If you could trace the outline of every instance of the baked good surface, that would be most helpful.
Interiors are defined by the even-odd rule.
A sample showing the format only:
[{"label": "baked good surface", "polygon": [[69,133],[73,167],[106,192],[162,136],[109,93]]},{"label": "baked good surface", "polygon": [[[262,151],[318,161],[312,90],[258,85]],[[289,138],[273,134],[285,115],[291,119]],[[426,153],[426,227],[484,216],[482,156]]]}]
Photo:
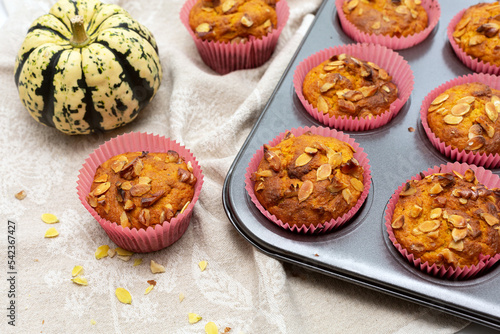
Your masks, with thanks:
[{"label": "baked good surface", "polygon": [[189,24],[197,36],[203,40],[208,40],[222,42],[242,42],[247,41],[250,36],[260,38],[266,35],[273,29],[277,27],[276,0],[198,0],[191,10],[189,17]]},{"label": "baked good surface", "polygon": [[406,37],[422,31],[428,26],[428,17],[427,13],[421,4],[421,0],[405,0],[401,1],[395,0],[346,0],[343,4],[343,11],[347,19],[357,27],[361,31],[368,34],[382,35],[386,35],[390,37]]},{"label": "baked good surface", "polygon": [[334,138],[317,135],[308,132],[296,137],[288,131],[282,141],[275,146],[264,145],[264,156],[252,178],[255,182],[254,190],[257,198],[264,208],[283,222],[297,227],[322,224],[345,214],[356,204],[364,189],[363,178],[363,168],[353,156],[354,150],[349,144]]},{"label": "baked good surface", "polygon": [[500,4],[498,1],[493,3],[480,3],[467,8],[462,17],[455,27],[453,34],[453,38],[464,52],[473,58],[492,64],[496,66],[500,66],[500,39],[499,35],[500,21]]},{"label": "baked good surface", "polygon": [[479,254],[494,256],[500,251],[500,245],[498,203],[500,194],[499,189],[488,189],[477,180],[473,171],[469,169],[462,175],[456,172],[450,173],[437,173],[429,175],[420,180],[408,181],[399,196],[392,219],[392,226],[395,237],[402,247],[417,258],[432,265],[457,268],[479,264]]},{"label": "baked good surface", "polygon": [[345,54],[333,56],[312,69],[306,74],[303,84],[303,94],[306,100],[320,112],[334,116],[360,118],[379,116],[390,109],[390,104],[398,98],[398,89],[392,81],[392,77],[383,69],[371,62],[367,62]]},{"label": "baked good surface", "polygon": [[434,99],[429,108],[427,118],[429,127],[436,136],[447,145],[460,150],[470,151],[476,153],[485,153],[490,154],[500,153],[500,121],[498,121],[498,114],[500,111],[500,91],[493,89],[485,84],[476,82],[453,86]]},{"label": "baked good surface", "polygon": [[185,163],[184,158],[174,151],[169,151],[165,153],[129,152],[112,157],[97,168],[87,201],[101,217],[125,227],[142,229],[169,221],[184,210],[193,198],[196,181],[191,165]]}]

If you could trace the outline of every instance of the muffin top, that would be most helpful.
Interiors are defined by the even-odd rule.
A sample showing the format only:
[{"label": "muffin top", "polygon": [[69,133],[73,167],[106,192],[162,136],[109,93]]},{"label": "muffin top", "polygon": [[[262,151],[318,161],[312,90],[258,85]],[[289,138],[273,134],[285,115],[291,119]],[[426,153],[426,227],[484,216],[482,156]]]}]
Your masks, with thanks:
[{"label": "muffin top", "polygon": [[346,0],[343,4],[343,10],[347,19],[363,32],[369,34],[382,35],[386,35],[390,37],[406,37],[422,31],[428,26],[428,18],[427,13],[421,4],[421,0]]},{"label": "muffin top", "polygon": [[496,66],[500,66],[500,39],[499,35],[500,21],[500,2],[482,3],[471,6],[465,11],[461,19],[456,26],[453,35],[454,39],[463,51],[472,57]]},{"label": "muffin top", "polygon": [[283,222],[297,227],[321,224],[342,216],[350,210],[357,202],[364,189],[363,178],[363,168],[353,156],[354,150],[349,144],[334,138],[317,135],[308,132],[296,137],[288,131],[282,141],[273,147],[264,144],[264,156],[252,178],[255,182],[255,195],[264,208]]},{"label": "muffin top", "polygon": [[392,226],[395,237],[403,248],[424,262],[428,261],[430,265],[435,265],[455,268],[479,264],[479,254],[493,256],[500,251],[500,221],[498,213],[499,189],[488,189],[477,180],[473,171],[469,168],[463,176],[459,172],[447,173],[437,173],[429,175],[420,180],[408,181],[399,196],[392,219]]},{"label": "muffin top", "polygon": [[476,82],[458,85],[448,89],[433,100],[428,110],[427,120],[430,128],[435,135],[447,145],[457,149],[471,151],[475,153],[483,153],[490,154],[500,153],[500,121],[498,121],[498,114],[500,111],[500,91],[493,89],[484,83]]},{"label": "muffin top", "polygon": [[194,188],[197,181],[190,163],[185,163],[184,158],[174,151],[169,151],[165,153],[129,152],[112,157],[97,168],[87,201],[101,217],[124,227],[142,229],[169,221],[174,217],[183,212],[194,196]]},{"label": "muffin top", "polygon": [[277,28],[276,0],[198,0],[191,10],[189,17],[189,23],[192,29],[198,37],[204,40],[223,42],[245,42],[252,36],[260,38],[266,35],[273,29]]},{"label": "muffin top", "polygon": [[334,116],[361,118],[377,116],[382,114],[390,109],[390,104],[396,100],[398,95],[398,89],[392,81],[392,77],[383,69],[371,62],[367,62],[345,54],[333,56],[308,72],[303,83],[303,95],[310,104],[320,112]]}]

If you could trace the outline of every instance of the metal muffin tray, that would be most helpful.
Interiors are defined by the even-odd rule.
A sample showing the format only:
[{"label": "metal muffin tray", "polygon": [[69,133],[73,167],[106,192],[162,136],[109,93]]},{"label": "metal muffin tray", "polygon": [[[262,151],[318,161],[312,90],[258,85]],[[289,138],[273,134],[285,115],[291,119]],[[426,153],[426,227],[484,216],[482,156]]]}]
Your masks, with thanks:
[{"label": "metal muffin tray", "polygon": [[[415,78],[415,86],[410,98],[396,117],[383,127],[363,132],[346,132],[357,141],[369,156],[372,176],[372,186],[365,202],[356,215],[340,229],[326,234],[306,235],[291,232],[283,229],[267,219],[251,201],[244,184],[246,170],[251,158],[260,147],[288,129],[309,126],[325,126],[315,120],[307,113],[295,93],[292,82],[295,69],[301,61],[316,52],[333,46],[356,43],[344,33],[338,19],[334,0],[324,0],[318,11],[316,17],[267,104],[235,159],[226,177],[223,189],[223,203],[227,216],[239,233],[258,249],[269,256],[331,276],[452,314],[495,329],[500,329],[500,269],[497,264],[485,273],[473,279],[458,281],[437,278],[424,273],[414,267],[403,258],[389,240],[384,225],[384,213],[390,197],[401,184],[413,176],[432,167],[451,162],[433,147],[426,135],[420,121],[421,102],[429,92],[447,81],[472,72],[456,56],[447,38],[446,30],[451,18],[462,9],[472,5],[468,0],[441,1],[441,19],[428,38],[421,43],[409,49],[397,51],[410,65]],[[500,170],[492,170],[497,175]]]}]

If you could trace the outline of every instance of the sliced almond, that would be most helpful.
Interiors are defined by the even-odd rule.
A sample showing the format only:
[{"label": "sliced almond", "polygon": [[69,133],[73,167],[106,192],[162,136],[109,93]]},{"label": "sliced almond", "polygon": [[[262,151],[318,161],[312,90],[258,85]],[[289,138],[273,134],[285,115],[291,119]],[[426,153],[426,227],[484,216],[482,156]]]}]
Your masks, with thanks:
[{"label": "sliced almond", "polygon": [[464,117],[458,116],[456,116],[449,114],[450,115],[446,115],[443,119],[446,124],[453,125],[457,125],[462,122],[463,118]]},{"label": "sliced almond", "polygon": [[109,190],[111,183],[109,182],[108,182],[101,183],[101,184],[95,188],[93,192],[94,196],[99,196],[103,194]]},{"label": "sliced almond", "polygon": [[492,138],[495,132],[495,128],[494,127],[490,125],[486,119],[482,117],[478,117],[476,120],[486,133],[488,137]]},{"label": "sliced almond", "polygon": [[131,199],[127,200],[124,204],[124,210],[127,211],[133,210],[135,207],[134,203]]},{"label": "sliced almond", "polygon": [[406,15],[410,14],[410,12],[409,8],[403,5],[399,5],[401,6],[396,7],[396,12],[402,15]]},{"label": "sliced almond", "polygon": [[126,289],[119,287],[115,290],[115,294],[118,300],[122,303],[126,304],[130,304],[132,303],[132,299],[131,295]]},{"label": "sliced almond", "polygon": [[128,227],[129,225],[129,220],[127,215],[125,211],[123,212],[122,213],[120,217],[120,225],[123,227]]},{"label": "sliced almond", "polygon": [[374,95],[377,90],[377,86],[373,85],[374,86],[364,86],[358,89],[363,95],[365,97],[369,97]]},{"label": "sliced almond", "polygon": [[435,208],[430,211],[430,213],[429,218],[433,219],[437,219],[441,217],[442,211],[442,209],[440,208]]},{"label": "sliced almond", "polygon": [[345,201],[349,204],[353,201],[354,198],[353,197],[351,191],[347,188],[346,188],[342,190],[342,195]]},{"label": "sliced almond", "polygon": [[314,188],[314,184],[310,180],[306,180],[301,186],[298,192],[298,197],[299,203],[300,203],[306,200],[312,193]]},{"label": "sliced almond", "polygon": [[360,92],[356,90],[349,90],[343,94],[342,95],[345,99],[352,102],[356,102],[362,99],[363,98],[363,94]]},{"label": "sliced almond", "polygon": [[332,166],[329,164],[322,164],[317,170],[317,181],[319,181],[327,179],[331,174],[332,170]]},{"label": "sliced almond", "polygon": [[410,196],[416,193],[416,188],[413,182],[408,181],[405,185],[403,189],[400,193],[399,196]]},{"label": "sliced almond", "polygon": [[470,139],[474,137],[482,135],[483,131],[482,127],[478,124],[473,124],[469,129],[468,138]]},{"label": "sliced almond", "polygon": [[149,184],[138,183],[138,184],[132,186],[131,190],[130,188],[130,193],[131,195],[136,197],[141,196],[145,194],[149,191],[151,190],[151,185]]},{"label": "sliced almond", "polygon": [[467,96],[465,97],[464,97],[458,100],[456,103],[459,104],[465,103],[470,105],[471,104],[475,101],[475,97],[471,96]]},{"label": "sliced almond", "polygon": [[211,30],[211,26],[207,23],[203,23],[199,25],[195,28],[195,31],[198,33],[206,33],[210,31]]},{"label": "sliced almond", "polygon": [[457,242],[453,241],[452,240],[448,246],[448,248],[450,248],[460,252],[463,251],[464,247],[464,245],[463,240],[461,240]]},{"label": "sliced almond", "polygon": [[257,178],[265,177],[269,177],[273,176],[273,172],[270,170],[260,170],[262,171],[255,172],[254,175]]},{"label": "sliced almond", "polygon": [[310,154],[316,154],[318,151],[318,149],[313,147],[307,147],[303,150],[307,153]]},{"label": "sliced almond", "polygon": [[473,35],[469,40],[469,46],[474,46],[482,44],[486,39],[487,38],[483,35]]},{"label": "sliced almond", "polygon": [[463,239],[467,236],[467,229],[460,229],[454,228],[452,231],[452,237],[455,242],[457,242]]},{"label": "sliced almond", "polygon": [[431,102],[431,105],[439,105],[441,104],[449,98],[449,95],[447,94],[442,94],[437,97]]},{"label": "sliced almond", "polygon": [[326,114],[327,112],[328,114],[329,106],[326,100],[322,96],[318,96],[317,103],[317,107],[318,111]]},{"label": "sliced almond", "polygon": [[126,181],[122,183],[120,187],[121,189],[126,190],[130,190],[132,186],[132,185],[130,181]]},{"label": "sliced almond", "polygon": [[379,68],[379,75],[378,75],[380,79],[385,80],[387,80],[389,77],[388,73],[383,69],[381,68]]},{"label": "sliced almond", "polygon": [[449,215],[447,219],[455,228],[457,228],[461,229],[466,228],[467,224],[466,219],[463,217],[459,215],[453,214],[455,215]]},{"label": "sliced almond", "polygon": [[470,111],[470,105],[465,103],[460,103],[462,104],[458,104],[452,107],[451,112],[452,115],[457,116],[462,116],[466,114]]},{"label": "sliced almond", "polygon": [[463,205],[467,204],[468,200],[464,198],[460,198],[459,201],[459,203]]},{"label": "sliced almond", "polygon": [[498,118],[498,112],[493,102],[487,102],[485,106],[485,111],[488,117],[492,122],[496,122],[496,121]]},{"label": "sliced almond", "polygon": [[328,82],[324,84],[320,87],[320,92],[323,93],[324,93],[328,91],[335,86],[335,83]]},{"label": "sliced almond", "polygon": [[388,93],[392,92],[391,91],[390,88],[386,85],[384,85],[380,88],[383,88],[381,89]]},{"label": "sliced almond", "polygon": [[492,226],[497,225],[500,221],[497,217],[489,213],[481,213],[481,217],[488,223],[488,225]]},{"label": "sliced almond", "polygon": [[295,166],[298,167],[303,166],[310,162],[312,160],[312,156],[311,155],[307,153],[303,153],[297,158],[295,162]]},{"label": "sliced almond", "polygon": [[277,154],[271,150],[271,149],[268,145],[264,145],[264,157],[269,163],[271,168],[275,171],[279,171],[281,168],[281,160]]},{"label": "sliced almond", "polygon": [[166,270],[164,266],[155,262],[154,260],[151,260],[150,265],[150,269],[153,274],[158,273],[164,273]]},{"label": "sliced almond", "polygon": [[327,154],[328,162],[332,167],[334,169],[339,166],[342,162],[342,153],[340,152],[336,152],[332,150],[330,150]]},{"label": "sliced almond", "polygon": [[248,28],[250,28],[253,24],[254,23],[252,19],[246,14],[244,14],[240,20],[242,24],[243,25]]},{"label": "sliced almond", "polygon": [[476,180],[474,171],[472,169],[468,169],[464,174],[464,178],[467,182],[471,182],[472,183]]},{"label": "sliced almond", "polygon": [[398,217],[398,218],[393,221],[391,225],[393,229],[399,229],[403,227],[405,219],[404,220],[404,215],[402,215]]},{"label": "sliced almond", "polygon": [[481,148],[485,145],[486,141],[484,137],[482,136],[476,136],[468,140],[466,145],[465,150],[469,150],[472,151],[477,150]]},{"label": "sliced almond", "polygon": [[423,209],[422,208],[422,207],[416,204],[411,208],[409,213],[410,217],[415,218],[419,217],[421,214]]},{"label": "sliced almond", "polygon": [[358,6],[359,2],[359,0],[350,0],[352,1],[348,2],[347,6],[346,6],[348,11],[350,12],[351,11]]},{"label": "sliced almond", "polygon": [[354,189],[360,192],[362,192],[364,189],[364,183],[359,180],[355,178],[351,178],[350,181],[351,185],[355,188]]},{"label": "sliced almond", "polygon": [[227,0],[225,1],[224,1],[221,7],[222,11],[225,13],[232,9],[235,4],[235,1],[233,0]]},{"label": "sliced almond", "polygon": [[94,181],[94,182],[98,183],[102,183],[107,181],[108,179],[108,174],[101,174],[100,176],[95,178]]},{"label": "sliced almond", "polygon": [[380,29],[381,25],[381,22],[379,21],[377,21],[373,23],[371,27],[373,30],[377,30]]},{"label": "sliced almond", "polygon": [[470,21],[471,19],[470,15],[469,17],[465,18],[466,19],[461,19],[459,23],[457,24],[456,29],[459,30],[460,30],[466,27]]},{"label": "sliced almond", "polygon": [[440,183],[435,183],[429,190],[429,194],[434,195],[436,195],[442,192],[443,190],[443,189]]},{"label": "sliced almond", "polygon": [[116,173],[119,173],[128,161],[128,160],[125,156],[121,156],[116,160],[113,161],[110,166],[112,170]]},{"label": "sliced almond", "polygon": [[439,220],[427,220],[418,225],[418,229],[422,232],[426,233],[431,232],[436,230],[440,227],[441,223]]}]

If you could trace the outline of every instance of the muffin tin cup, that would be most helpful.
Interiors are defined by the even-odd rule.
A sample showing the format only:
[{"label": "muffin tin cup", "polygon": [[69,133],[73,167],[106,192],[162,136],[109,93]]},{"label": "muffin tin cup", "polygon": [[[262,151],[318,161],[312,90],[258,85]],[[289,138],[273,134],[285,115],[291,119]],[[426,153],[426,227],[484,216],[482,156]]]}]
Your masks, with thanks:
[{"label": "muffin tin cup", "polygon": [[189,23],[189,16],[191,9],[198,0],[188,0],[183,6],[180,13],[180,19],[193,39],[200,55],[205,64],[218,73],[222,75],[238,70],[255,68],[260,66],[266,62],[272,55],[277,44],[280,35],[289,18],[289,6],[285,0],[281,0],[276,3],[277,22],[277,28],[261,38],[250,37],[248,41],[244,43],[236,43],[209,41],[200,39],[192,30]]},{"label": "muffin tin cup", "polygon": [[[345,142],[352,146],[355,150],[354,157],[364,169],[363,178],[364,189],[355,205],[346,213],[343,216],[315,226],[312,225],[308,226],[303,225],[299,227],[296,225],[292,225],[283,222],[264,208],[255,196],[255,182],[250,179],[255,171],[256,172],[264,154],[263,150],[263,146],[254,154],[246,170],[245,179],[245,188],[251,200],[262,214],[272,222],[285,229],[293,232],[305,234],[318,234],[327,232],[338,228],[347,223],[352,216],[358,211],[366,199],[370,190],[371,184],[371,174],[369,162],[367,155],[355,140],[342,132],[322,127],[305,127],[303,128],[294,128],[289,131],[295,136],[299,136],[310,130],[314,134],[328,137],[332,137]],[[268,143],[271,146],[275,146],[280,143],[286,134],[286,132],[282,132],[278,136]]]},{"label": "muffin tin cup", "polygon": [[[469,279],[487,270],[500,259],[500,252],[493,257],[480,255],[479,264],[468,267],[448,268],[434,264],[430,266],[428,262],[423,262],[412,254],[402,247],[396,239],[391,224],[396,204],[400,193],[403,189],[405,185],[409,180],[406,180],[395,192],[390,199],[385,212],[385,225],[390,240],[395,247],[408,262],[420,270],[430,275],[447,279],[456,280]],[[455,171],[463,175],[467,169],[472,169],[475,173],[477,180],[488,188],[496,188],[500,187],[500,178],[489,170],[473,165],[456,162],[433,167],[422,173],[426,176],[435,173],[448,173]],[[411,180],[419,180],[423,177],[419,174],[412,177]]]},{"label": "muffin tin cup", "polygon": [[459,150],[447,145],[437,137],[430,128],[427,120],[428,110],[432,101],[443,92],[452,87],[463,84],[475,82],[480,82],[500,91],[500,77],[492,75],[480,73],[475,73],[456,78],[445,83],[430,92],[423,100],[420,111],[421,122],[426,133],[433,146],[442,154],[451,159],[488,168],[496,168],[500,166],[500,156],[497,152],[496,154],[475,153],[471,151]]},{"label": "muffin tin cup", "polygon": [[343,11],[342,7],[345,0],[336,0],[335,3],[338,15],[343,31],[351,38],[358,42],[373,43],[383,45],[394,50],[399,50],[409,48],[418,44],[425,40],[436,26],[439,20],[441,13],[440,5],[437,0],[423,0],[422,5],[428,15],[428,26],[421,32],[405,37],[391,37],[383,35],[369,34],[361,31],[352,23],[348,20]]},{"label": "muffin tin cup", "polygon": [[[389,49],[384,46],[373,44],[350,44],[348,45],[342,45],[322,50],[310,56],[302,61],[295,70],[293,80],[294,89],[299,99],[306,110],[314,119],[330,127],[346,131],[361,131],[368,130],[380,127],[388,123],[392,118],[396,116],[409,97],[413,89],[414,83],[414,78],[413,73],[407,61],[395,51]],[[398,89],[398,97],[390,106],[389,110],[382,114],[371,118],[360,118],[333,116],[320,112],[307,101],[303,94],[303,82],[306,76],[309,71],[334,55],[339,55],[343,53],[353,56],[365,61],[371,61],[388,72]]]},{"label": "muffin tin cup", "polygon": [[[144,253],[160,250],[176,242],[188,228],[195,204],[199,197],[203,182],[203,174],[198,162],[190,151],[175,141],[165,137],[146,133],[133,132],[113,138],[98,147],[86,160],[79,172],[77,184],[77,194],[82,204],[98,222],[112,240],[120,247],[133,252]],[[144,229],[128,228],[100,217],[98,213],[88,204],[87,200],[97,167],[112,157],[125,152],[147,151],[152,153],[165,152],[174,150],[188,162],[192,162],[193,172],[197,179],[193,198],[183,213],[173,218],[168,222]]]},{"label": "muffin tin cup", "polygon": [[475,72],[477,72],[496,75],[500,75],[500,67],[480,60],[473,58],[464,51],[457,43],[453,37],[453,34],[456,26],[459,22],[465,12],[469,8],[466,8],[457,13],[450,22],[447,28],[447,35],[450,43],[455,53],[462,63]]}]

